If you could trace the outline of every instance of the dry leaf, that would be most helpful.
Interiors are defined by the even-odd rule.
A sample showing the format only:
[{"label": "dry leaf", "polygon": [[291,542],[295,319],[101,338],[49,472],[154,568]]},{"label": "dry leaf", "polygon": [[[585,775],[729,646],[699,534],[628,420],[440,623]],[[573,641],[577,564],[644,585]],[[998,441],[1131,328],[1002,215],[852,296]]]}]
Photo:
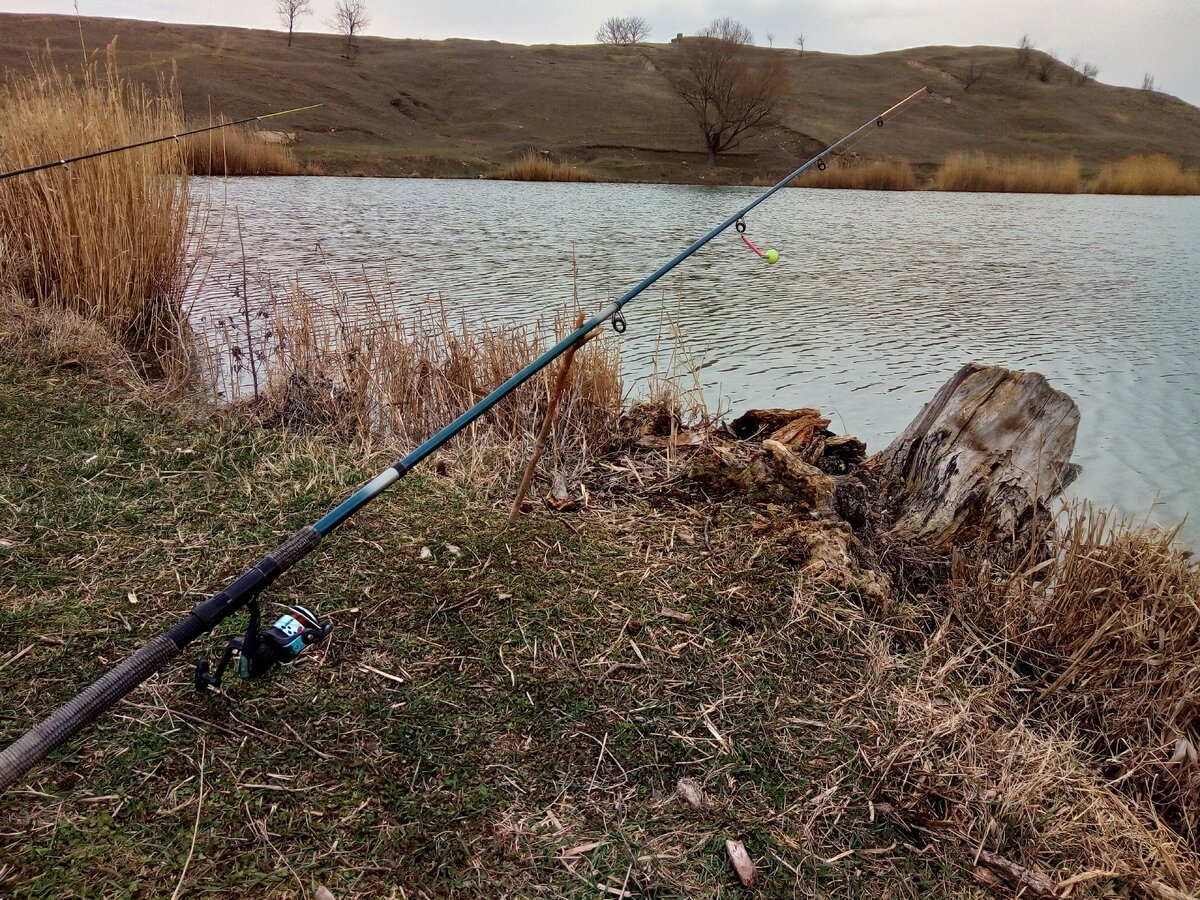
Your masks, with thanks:
[{"label": "dry leaf", "polygon": [[732,865],[742,885],[747,888],[753,888],[757,881],[757,870],[742,842],[738,841],[726,840],[726,849]]},{"label": "dry leaf", "polygon": [[683,623],[687,623],[694,620],[694,616],[690,614],[672,609],[668,608],[663,608],[659,614],[661,617],[671,619]]},{"label": "dry leaf", "polygon": [[562,851],[558,856],[563,859],[581,856],[605,845],[608,841],[598,841],[587,843]]},{"label": "dry leaf", "polygon": [[431,559],[433,555],[431,549],[427,546],[423,546],[419,552],[419,559],[424,560]]},{"label": "dry leaf", "polygon": [[686,777],[677,781],[676,794],[678,798],[697,810],[703,809],[706,805],[706,797],[702,786],[694,779]]}]

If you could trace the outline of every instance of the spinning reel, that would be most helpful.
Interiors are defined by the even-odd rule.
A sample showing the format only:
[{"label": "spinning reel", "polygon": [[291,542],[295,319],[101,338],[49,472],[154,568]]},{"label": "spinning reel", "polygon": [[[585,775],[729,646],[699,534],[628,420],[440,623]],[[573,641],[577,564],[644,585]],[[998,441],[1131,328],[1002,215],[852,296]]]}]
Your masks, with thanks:
[{"label": "spinning reel", "polygon": [[219,688],[224,672],[237,655],[236,673],[244,680],[257,679],[279,665],[289,663],[310,648],[324,640],[332,631],[332,623],[320,620],[316,614],[302,606],[286,607],[287,612],[279,617],[270,628],[260,632],[260,610],[256,599],[248,603],[249,620],[245,634],[232,638],[226,646],[214,670],[210,671],[209,659],[200,659],[196,665],[195,684],[197,691],[204,692],[211,688]]}]

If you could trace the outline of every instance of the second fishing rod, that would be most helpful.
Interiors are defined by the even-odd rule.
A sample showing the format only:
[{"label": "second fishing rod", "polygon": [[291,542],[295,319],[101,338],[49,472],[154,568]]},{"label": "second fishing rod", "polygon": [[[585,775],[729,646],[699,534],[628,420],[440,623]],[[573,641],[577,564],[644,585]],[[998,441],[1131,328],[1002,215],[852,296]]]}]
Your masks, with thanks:
[{"label": "second fishing rod", "polygon": [[189,644],[243,608],[249,608],[250,622],[245,634],[232,640],[213,671],[204,660],[197,666],[196,685],[201,689],[218,685],[225,669],[236,657],[238,673],[245,678],[258,677],[282,662],[290,661],[329,634],[332,626],[304,607],[292,608],[268,629],[260,631],[258,598],[265,589],[318,546],[323,538],[573,346],[610,319],[619,333],[626,329],[622,309],[652,285],[813,166],[823,168],[832,155],[846,149],[925,97],[930,91],[924,87],[870,119],[788,174],[781,181],[729,216],[501,384],[482,399],[312,524],[301,528],[225,588],[199,604],[171,629],[157,636],[37,724],[0,753],[0,791],[5,790],[42,759],[172,660]]}]

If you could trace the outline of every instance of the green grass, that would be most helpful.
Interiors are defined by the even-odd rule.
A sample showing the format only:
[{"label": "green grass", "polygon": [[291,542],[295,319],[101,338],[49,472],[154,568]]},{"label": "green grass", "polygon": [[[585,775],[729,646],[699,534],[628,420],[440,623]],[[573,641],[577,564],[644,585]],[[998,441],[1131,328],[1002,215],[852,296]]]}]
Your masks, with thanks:
[{"label": "green grass", "polygon": [[[868,661],[847,624],[794,601],[795,568],[762,537],[774,514],[726,503],[695,508],[634,500],[559,517],[537,510],[504,535],[504,504],[429,469],[411,476],[351,522],[274,587],[270,600],[316,605],[337,623],[333,639],[288,669],[253,684],[230,680],[220,697],[194,693],[191,664],[237,631],[235,622],[204,639],[0,799],[0,895],[7,897],[170,897],[188,860],[181,896],[309,897],[319,883],[344,897],[597,896],[603,885],[639,897],[740,896],[723,848],[727,838],[744,840],[763,877],[755,896],[976,896],[966,877],[907,849],[890,827],[871,818],[854,716]],[[297,436],[148,410],[85,377],[0,367],[0,739],[7,741],[237,574],[278,539],[315,518],[381,466]],[[698,813],[673,798],[683,775],[704,783],[712,807]],[[664,607],[691,615],[689,622],[661,615]]]}]

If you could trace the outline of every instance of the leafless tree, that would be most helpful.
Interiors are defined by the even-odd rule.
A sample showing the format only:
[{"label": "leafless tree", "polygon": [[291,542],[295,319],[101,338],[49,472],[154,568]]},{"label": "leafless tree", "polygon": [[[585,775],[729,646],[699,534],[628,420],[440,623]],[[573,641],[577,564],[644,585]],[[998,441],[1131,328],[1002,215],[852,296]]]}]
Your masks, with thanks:
[{"label": "leafless tree", "polygon": [[753,131],[776,124],[778,120],[778,108],[786,86],[785,72],[777,58],[753,62],[750,46],[752,38],[748,29],[731,19],[716,20],[697,37],[688,38],[680,44],[678,69],[671,74],[671,82],[676,92],[692,111],[703,138],[710,165],[715,164],[719,154],[734,147]]},{"label": "leafless tree", "polygon": [[795,42],[802,56],[805,49],[806,39],[806,35],[803,33],[801,33],[796,36]]},{"label": "leafless tree", "polygon": [[288,38],[287,45],[292,47],[294,27],[297,20],[300,16],[312,14],[310,0],[277,0],[276,11],[280,21],[288,30]]},{"label": "leafless tree", "polygon": [[986,65],[978,64],[974,58],[970,58],[969,67],[964,79],[964,92],[969,91],[971,87],[983,78],[986,73],[987,69]]},{"label": "leafless tree", "polygon": [[701,33],[702,37],[713,38],[740,45],[752,45],[754,41],[753,33],[746,26],[730,17],[715,18]]},{"label": "leafless tree", "polygon": [[1028,34],[1022,36],[1018,47],[1017,62],[1018,68],[1024,70],[1028,73],[1032,68],[1032,55],[1034,46]]},{"label": "leafless tree", "polygon": [[774,33],[768,31],[765,36],[768,42],[769,47],[773,48],[775,37]]},{"label": "leafless tree", "polygon": [[352,58],[354,49],[354,37],[362,31],[370,22],[364,0],[337,0],[333,16],[326,22],[327,26],[346,36],[347,42],[347,58]]},{"label": "leafless tree", "polygon": [[1070,65],[1076,74],[1075,85],[1081,85],[1086,84],[1089,80],[1094,80],[1098,74],[1098,66],[1089,62],[1082,61],[1079,54],[1075,54],[1070,61]]},{"label": "leafless tree", "polygon": [[598,43],[620,45],[633,45],[644,41],[650,34],[650,27],[643,17],[631,16],[633,17],[611,17],[604,23],[598,31],[595,38]]},{"label": "leafless tree", "polygon": [[1148,92],[1153,92],[1155,89],[1155,80],[1153,74],[1146,72],[1144,76],[1141,89]]}]

